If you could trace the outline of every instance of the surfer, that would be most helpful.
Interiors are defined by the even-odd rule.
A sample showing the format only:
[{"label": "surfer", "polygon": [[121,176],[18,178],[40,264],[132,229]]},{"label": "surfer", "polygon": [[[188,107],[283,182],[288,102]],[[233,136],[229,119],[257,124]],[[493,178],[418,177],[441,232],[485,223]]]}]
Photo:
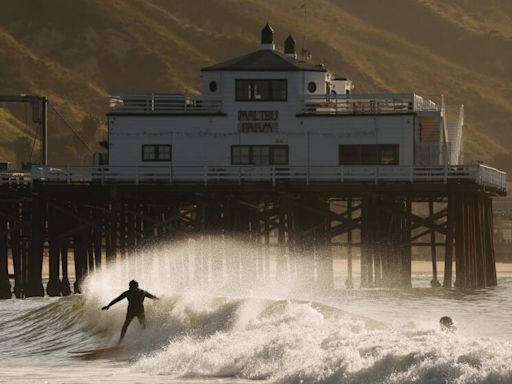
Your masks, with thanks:
[{"label": "surfer", "polygon": [[132,320],[137,317],[144,330],[146,326],[143,302],[146,297],[155,300],[159,298],[146,291],[139,289],[138,281],[132,280],[129,283],[129,289],[113,300],[106,306],[102,307],[102,310],[107,310],[116,303],[126,298],[128,299],[128,307],[125,321],[122,327],[119,344],[122,342],[128,327]]}]

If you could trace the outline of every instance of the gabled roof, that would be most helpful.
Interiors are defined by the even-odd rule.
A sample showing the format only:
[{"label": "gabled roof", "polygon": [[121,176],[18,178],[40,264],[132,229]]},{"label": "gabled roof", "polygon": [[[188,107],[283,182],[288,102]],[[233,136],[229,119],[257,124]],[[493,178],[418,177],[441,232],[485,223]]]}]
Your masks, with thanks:
[{"label": "gabled roof", "polygon": [[301,61],[277,51],[269,49],[261,49],[254,52],[217,64],[203,68],[202,71],[305,71],[326,72],[324,65],[317,65]]}]

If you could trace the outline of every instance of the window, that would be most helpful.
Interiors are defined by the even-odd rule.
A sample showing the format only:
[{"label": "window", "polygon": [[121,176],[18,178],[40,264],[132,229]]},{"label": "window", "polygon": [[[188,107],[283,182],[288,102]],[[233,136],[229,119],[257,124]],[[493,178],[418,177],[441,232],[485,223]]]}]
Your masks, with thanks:
[{"label": "window", "polygon": [[256,165],[260,166],[273,165],[288,165],[288,145],[233,145],[231,148],[231,157],[233,165]]},{"label": "window", "polygon": [[399,145],[394,144],[386,145],[368,145],[339,145],[339,165],[395,165],[399,164]]},{"label": "window", "polygon": [[373,165],[377,164],[377,146],[373,145],[361,145],[360,148],[361,146],[360,154],[361,152],[360,164],[367,165]]},{"label": "window", "polygon": [[237,79],[235,87],[236,89],[236,101],[287,101],[287,79],[265,80],[249,80]]},{"label": "window", "polygon": [[253,146],[252,149],[252,164],[257,165],[268,165],[271,163],[270,154],[270,147],[268,146]]},{"label": "window", "polygon": [[273,146],[272,149],[272,158],[271,160],[272,164],[277,165],[287,165],[288,163],[288,146]]},{"label": "window", "polygon": [[172,157],[171,145],[142,145],[142,161],[165,161],[170,162]]},{"label": "window", "polygon": [[211,81],[209,84],[209,90],[213,93],[215,93],[217,90],[217,82],[215,81]]},{"label": "window", "polygon": [[396,165],[400,162],[398,162],[399,156],[398,145],[380,145],[379,148],[379,158],[380,164],[389,165]]},{"label": "window", "polygon": [[308,83],[308,90],[311,94],[312,93],[316,92],[317,86],[315,82],[312,81]]},{"label": "window", "polygon": [[237,165],[246,165],[250,164],[250,147],[248,146],[232,146],[232,152],[231,156],[232,160],[232,164]]}]

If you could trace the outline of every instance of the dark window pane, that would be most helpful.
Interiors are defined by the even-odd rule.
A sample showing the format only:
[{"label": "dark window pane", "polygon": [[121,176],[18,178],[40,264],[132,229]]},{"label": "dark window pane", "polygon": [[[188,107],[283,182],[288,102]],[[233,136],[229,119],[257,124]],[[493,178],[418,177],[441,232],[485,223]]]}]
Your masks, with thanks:
[{"label": "dark window pane", "polygon": [[171,146],[169,145],[162,145],[158,146],[158,160],[163,161],[170,161],[171,159]]},{"label": "dark window pane", "polygon": [[232,149],[232,164],[235,165],[245,165],[250,164],[250,147],[248,146],[233,146]]},{"label": "dark window pane", "polygon": [[277,165],[287,165],[288,163],[288,147],[286,146],[275,146],[274,148],[273,146],[272,157],[272,164]]},{"label": "dark window pane", "polygon": [[361,151],[359,145],[340,145],[339,154],[340,161],[340,165],[352,165],[361,164]]},{"label": "dark window pane", "polygon": [[270,100],[271,98],[271,82],[267,80],[257,80],[255,81],[254,82],[254,100]]},{"label": "dark window pane", "polygon": [[379,148],[379,163],[385,165],[395,165],[399,164],[399,146],[397,145],[381,145]]},{"label": "dark window pane", "polygon": [[366,165],[376,165],[377,163],[377,150],[376,145],[361,145],[361,164]]},{"label": "dark window pane", "polygon": [[267,146],[253,146],[252,149],[252,164],[257,165],[269,165],[270,163],[270,148]]},{"label": "dark window pane", "polygon": [[251,100],[251,81],[249,80],[236,80],[236,100],[244,101]]},{"label": "dark window pane", "polygon": [[152,161],[156,160],[156,147],[153,145],[143,145],[143,161]]},{"label": "dark window pane", "polygon": [[242,80],[238,79],[236,82],[236,101],[248,101],[252,100],[259,101],[287,101],[287,80],[282,79],[274,80]]},{"label": "dark window pane", "polygon": [[287,81],[285,80],[272,80],[271,84],[272,90],[272,100],[279,100],[283,101],[287,100]]}]

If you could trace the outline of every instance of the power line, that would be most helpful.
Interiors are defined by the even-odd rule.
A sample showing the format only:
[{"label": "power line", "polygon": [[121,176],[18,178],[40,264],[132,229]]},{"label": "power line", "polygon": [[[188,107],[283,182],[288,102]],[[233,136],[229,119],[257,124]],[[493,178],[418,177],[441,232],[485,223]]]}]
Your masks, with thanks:
[{"label": "power line", "polygon": [[56,114],[61,118],[68,127],[74,134],[86,147],[89,152],[94,155],[94,151],[91,149],[89,145],[80,135],[67,121],[55,108],[49,101],[48,103]]}]

